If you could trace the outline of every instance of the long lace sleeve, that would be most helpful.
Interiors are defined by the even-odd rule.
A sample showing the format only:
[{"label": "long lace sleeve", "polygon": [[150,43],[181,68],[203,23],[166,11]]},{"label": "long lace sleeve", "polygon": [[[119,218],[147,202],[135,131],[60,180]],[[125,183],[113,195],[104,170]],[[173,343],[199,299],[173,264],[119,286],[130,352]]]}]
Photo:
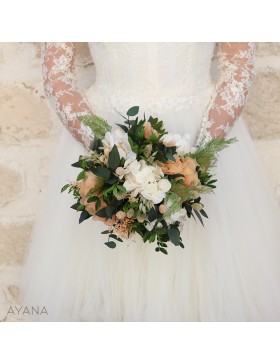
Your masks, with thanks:
[{"label": "long lace sleeve", "polygon": [[41,47],[43,67],[43,76],[45,91],[47,96],[51,101],[57,112],[63,124],[69,131],[75,139],[79,142],[89,151],[94,140],[94,136],[90,128],[82,123],[78,118],[85,115],[93,115],[92,111],[87,102],[80,92],[76,89],[76,81],[74,61],[75,49],[75,43],[42,43]]},{"label": "long lace sleeve", "polygon": [[202,142],[208,142],[215,136],[225,137],[239,116],[245,104],[248,92],[254,77],[254,65],[253,61],[254,57],[255,47],[254,43],[220,43],[218,55],[219,57],[219,78],[215,90],[208,107],[204,115],[201,128],[196,142],[196,146]]}]

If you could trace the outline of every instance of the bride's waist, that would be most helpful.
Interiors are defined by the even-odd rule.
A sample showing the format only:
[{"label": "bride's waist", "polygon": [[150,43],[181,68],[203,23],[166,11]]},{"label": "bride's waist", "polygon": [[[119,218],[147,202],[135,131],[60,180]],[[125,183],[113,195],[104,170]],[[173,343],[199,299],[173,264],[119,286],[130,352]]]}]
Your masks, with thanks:
[{"label": "bride's waist", "polygon": [[148,111],[159,112],[163,113],[172,110],[181,110],[185,108],[188,109],[196,105],[200,107],[207,106],[213,92],[214,87],[211,83],[200,87],[189,89],[188,87],[164,88],[158,90],[146,88],[145,87],[141,88],[125,90],[114,90],[113,88],[95,84],[86,91],[86,96],[90,104],[94,107],[106,107],[106,109],[117,109],[120,111],[125,111],[130,107],[134,105],[138,105]]}]

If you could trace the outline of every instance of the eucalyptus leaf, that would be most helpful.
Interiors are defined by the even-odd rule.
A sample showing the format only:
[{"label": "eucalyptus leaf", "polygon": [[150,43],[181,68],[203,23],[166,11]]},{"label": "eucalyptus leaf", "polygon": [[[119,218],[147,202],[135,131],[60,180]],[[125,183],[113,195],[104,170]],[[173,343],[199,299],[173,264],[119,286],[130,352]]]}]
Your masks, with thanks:
[{"label": "eucalyptus leaf", "polygon": [[87,212],[89,211],[84,210],[83,212],[82,210],[79,220],[79,224],[83,222],[85,220],[91,217],[92,215]]},{"label": "eucalyptus leaf", "polygon": [[153,208],[151,208],[148,213],[148,220],[151,222],[155,220],[158,216],[158,215],[155,209]]},{"label": "eucalyptus leaf", "polygon": [[110,234],[109,237],[114,239],[120,242],[122,242],[124,241],[115,234]]},{"label": "eucalyptus leaf", "polygon": [[110,234],[111,232],[111,230],[106,230],[102,232],[100,233],[102,234]]},{"label": "eucalyptus leaf", "polygon": [[168,253],[166,249],[162,247],[160,247],[159,250],[163,253],[167,255],[168,255]]},{"label": "eucalyptus leaf", "polygon": [[181,238],[180,237],[180,230],[179,232],[178,228],[170,228],[172,229],[168,229],[168,235],[171,242],[176,246],[178,246],[180,243]]},{"label": "eucalyptus leaf", "polygon": [[127,115],[132,117],[137,115],[139,111],[139,106],[135,106],[131,107],[127,112]]},{"label": "eucalyptus leaf", "polygon": [[109,248],[114,249],[116,247],[116,243],[113,241],[108,241],[110,242],[106,242],[105,245],[107,245]]}]

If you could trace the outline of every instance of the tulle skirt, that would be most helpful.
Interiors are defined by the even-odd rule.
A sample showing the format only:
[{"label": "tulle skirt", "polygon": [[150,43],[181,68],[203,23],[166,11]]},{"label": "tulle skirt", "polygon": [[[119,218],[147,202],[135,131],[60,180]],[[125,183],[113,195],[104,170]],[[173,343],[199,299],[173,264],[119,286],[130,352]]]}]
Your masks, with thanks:
[{"label": "tulle skirt", "polygon": [[[184,249],[169,243],[168,255],[155,252],[155,245],[143,242],[135,236],[111,249],[104,245],[107,236],[101,234],[105,227],[102,223],[90,219],[78,224],[79,213],[69,207],[74,203],[72,196],[65,192],[61,194],[60,189],[69,180],[75,180],[78,170],[70,166],[85,152],[84,148],[74,140],[67,130],[63,130],[42,205],[34,226],[29,250],[22,273],[21,290],[23,305],[45,307],[48,314],[28,316],[27,320],[65,321],[280,321],[280,214],[265,172],[243,121],[239,119],[228,136],[236,136],[239,141],[220,153],[219,160],[214,172],[218,180],[215,194],[203,196],[203,202],[209,218],[204,220],[204,226],[190,218],[185,224],[182,233]],[[169,131],[190,132],[194,137],[198,127],[187,123],[183,113],[179,113],[166,126]],[[121,122],[119,115],[115,121]]]}]

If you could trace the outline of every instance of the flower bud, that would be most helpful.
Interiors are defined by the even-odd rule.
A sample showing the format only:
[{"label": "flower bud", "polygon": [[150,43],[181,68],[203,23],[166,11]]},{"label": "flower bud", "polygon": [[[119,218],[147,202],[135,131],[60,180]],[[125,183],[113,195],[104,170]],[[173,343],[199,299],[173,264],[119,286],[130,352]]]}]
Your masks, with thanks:
[{"label": "flower bud", "polygon": [[204,206],[202,204],[198,203],[193,203],[192,206],[192,208],[199,211],[199,210],[203,209]]},{"label": "flower bud", "polygon": [[137,216],[137,220],[139,223],[143,223],[145,220],[145,215],[139,215]]},{"label": "flower bud", "polygon": [[127,217],[130,218],[134,217],[134,212],[135,214],[134,209],[130,208],[127,212]]},{"label": "flower bud", "polygon": [[115,171],[116,174],[119,175],[119,176],[124,174],[125,173],[125,169],[122,167],[117,167],[117,169]]},{"label": "flower bud", "polygon": [[166,205],[162,204],[159,206],[159,212],[162,214],[166,213],[168,209]]},{"label": "flower bud", "polygon": [[116,216],[117,220],[121,220],[125,218],[126,217],[126,213],[123,211],[118,211],[116,214]]}]

